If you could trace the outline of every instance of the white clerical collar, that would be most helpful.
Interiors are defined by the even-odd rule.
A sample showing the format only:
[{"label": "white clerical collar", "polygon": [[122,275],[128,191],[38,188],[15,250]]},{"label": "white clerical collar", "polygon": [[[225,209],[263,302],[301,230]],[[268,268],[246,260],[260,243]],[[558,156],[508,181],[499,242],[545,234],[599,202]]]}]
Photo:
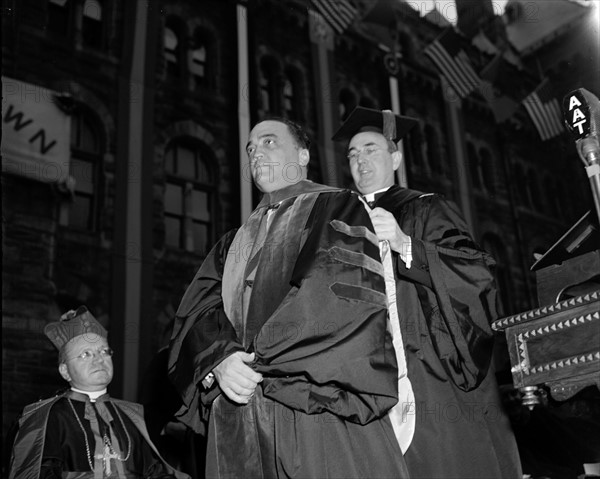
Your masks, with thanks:
[{"label": "white clerical collar", "polygon": [[71,390],[75,392],[89,396],[91,402],[95,402],[97,398],[107,393],[107,388],[105,388],[99,391],[85,391],[78,389],[74,387],[71,387]]},{"label": "white clerical collar", "polygon": [[377,194],[386,192],[391,186],[389,186],[382,189],[363,195],[366,201],[370,202],[375,200],[375,195]]}]

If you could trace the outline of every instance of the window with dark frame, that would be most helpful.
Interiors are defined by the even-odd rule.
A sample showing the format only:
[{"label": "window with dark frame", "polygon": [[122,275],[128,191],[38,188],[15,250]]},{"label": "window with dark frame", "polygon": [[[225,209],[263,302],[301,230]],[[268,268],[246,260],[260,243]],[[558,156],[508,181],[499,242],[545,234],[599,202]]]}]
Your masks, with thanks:
[{"label": "window with dark frame", "polygon": [[260,87],[261,104],[262,110],[274,114],[280,114],[280,104],[278,84],[279,80],[278,76],[279,70],[274,59],[270,57],[266,57],[261,60],[260,77],[259,83]]},{"label": "window with dark frame", "polygon": [[84,2],[82,14],[83,14],[82,25],[82,39],[84,44],[90,47],[97,48],[101,48],[103,45],[103,4],[101,0],[85,0]]},{"label": "window with dark frame", "polygon": [[214,187],[212,174],[210,168],[210,154],[208,149],[197,142],[187,139],[180,139],[170,143],[165,152],[164,162],[166,175],[166,182],[164,200],[165,234],[165,243],[170,246],[203,254],[207,254],[214,240],[213,218],[214,200]]},{"label": "window with dark frame", "polygon": [[178,79],[181,75],[180,48],[180,39],[177,31],[173,25],[167,24],[164,31],[164,52],[166,63],[167,75],[171,76]]},{"label": "window with dark frame", "polygon": [[296,102],[296,97],[295,86],[293,82],[288,75],[284,78],[283,91],[283,101],[284,105],[285,117],[293,120],[297,119]]},{"label": "window with dark frame", "polygon": [[71,40],[81,38],[82,45],[88,48],[101,49],[104,45],[105,36],[103,18],[104,20],[104,8],[105,0],[48,0],[47,5],[47,31],[51,33],[56,38],[61,37],[66,40]]},{"label": "window with dark frame", "polygon": [[209,53],[208,42],[205,34],[200,30],[196,30],[194,37],[194,43],[191,50],[190,61],[190,71],[193,76],[194,80],[196,86],[208,85],[210,72],[209,65]]},{"label": "window with dark frame", "polygon": [[71,156],[69,166],[69,175],[75,179],[75,184],[73,201],[69,206],[68,225],[80,229],[94,231],[96,227],[98,169],[102,159],[99,128],[97,123],[87,112],[77,111],[72,114],[71,123]]}]

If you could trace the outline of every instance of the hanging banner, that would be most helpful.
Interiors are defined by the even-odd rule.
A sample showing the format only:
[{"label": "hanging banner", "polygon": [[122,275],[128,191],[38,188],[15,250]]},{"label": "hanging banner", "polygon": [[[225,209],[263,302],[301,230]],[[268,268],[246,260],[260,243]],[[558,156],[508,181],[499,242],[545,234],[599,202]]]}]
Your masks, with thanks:
[{"label": "hanging banner", "polygon": [[59,108],[57,98],[58,93],[43,87],[2,76],[2,140],[1,147],[3,172],[26,177],[38,181],[49,183],[70,183],[69,175],[70,141],[70,116]]}]

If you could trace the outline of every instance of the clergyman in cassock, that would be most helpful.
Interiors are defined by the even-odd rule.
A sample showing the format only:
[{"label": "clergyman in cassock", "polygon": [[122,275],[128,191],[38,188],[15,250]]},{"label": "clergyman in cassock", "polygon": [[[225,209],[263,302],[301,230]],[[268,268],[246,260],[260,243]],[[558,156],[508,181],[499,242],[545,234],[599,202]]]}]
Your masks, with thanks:
[{"label": "clergyman in cassock", "polygon": [[25,406],[19,421],[11,456],[10,479],[68,478],[89,479],[116,478],[122,479],[139,478],[189,478],[186,474],[174,470],[163,460],[148,436],[143,417],[143,409],[139,404],[110,397],[106,390],[113,377],[112,351],[107,342],[107,331],[83,305],[75,311],[70,311],[61,317],[61,321],[49,323],[43,331],[59,351],[59,373],[71,385],[68,390],[52,398]]},{"label": "clergyman in cassock", "polygon": [[406,478],[406,468],[387,413],[397,401],[397,370],[395,354],[387,328],[387,304],[378,247],[367,212],[360,205],[357,193],[308,182],[309,139],[298,125],[282,119],[262,121],[252,129],[246,146],[254,182],[265,195],[242,227],[225,235],[211,251],[189,286],[177,312],[174,334],[171,344],[170,377],[181,392],[185,404],[178,417],[200,432],[208,420],[207,477],[300,478]]},{"label": "clergyman in cassock", "polygon": [[428,194],[395,185],[395,173],[403,159],[396,143],[418,122],[414,119],[395,115],[391,112],[356,107],[332,139],[346,142],[349,167],[357,189],[362,194],[378,238],[391,248],[391,268],[395,282],[395,300],[408,374],[399,391],[401,403],[414,401],[410,413],[403,408],[395,425],[411,478],[521,478],[522,474],[517,448],[509,420],[503,409],[491,362],[494,338],[489,324],[496,319],[496,289],[492,268],[495,264],[492,258],[475,243],[463,218],[455,205],[436,194]]}]

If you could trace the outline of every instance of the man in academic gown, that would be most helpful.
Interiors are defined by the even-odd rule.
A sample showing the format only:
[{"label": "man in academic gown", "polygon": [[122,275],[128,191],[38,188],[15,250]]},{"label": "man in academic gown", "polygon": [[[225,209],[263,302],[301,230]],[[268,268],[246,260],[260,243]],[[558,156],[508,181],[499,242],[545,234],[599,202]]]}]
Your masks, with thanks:
[{"label": "man in academic gown", "polygon": [[349,166],[357,188],[364,198],[378,238],[391,246],[396,289],[396,303],[408,371],[408,377],[414,396],[413,418],[402,423],[414,428],[412,440],[403,449],[411,478],[521,478],[522,474],[517,450],[510,424],[502,408],[494,373],[490,365],[494,338],[489,324],[496,318],[496,289],[490,268],[495,264],[491,257],[474,242],[457,207],[436,194],[427,194],[394,185],[394,174],[402,159],[396,143],[417,123],[415,119],[395,115],[391,112],[356,107],[332,139],[347,142]]},{"label": "man in academic gown", "polygon": [[62,316],[61,321],[47,324],[45,333],[59,351],[59,373],[71,385],[69,390],[55,397],[26,406],[20,418],[12,452],[9,479],[70,478],[92,479],[110,478],[189,478],[186,474],[175,471],[163,460],[149,438],[144,421],[142,406],[136,403],[112,398],[107,394],[107,388],[113,377],[112,352],[107,342],[107,332],[83,305],[75,311],[71,311]]},{"label": "man in academic gown", "polygon": [[306,181],[310,142],[299,126],[284,119],[261,121],[251,130],[247,150],[254,182],[265,195],[241,229],[225,235],[207,257],[188,288],[177,312],[169,365],[171,379],[181,393],[185,405],[179,412],[180,419],[200,433],[208,419],[207,477],[312,478],[407,477],[406,468],[386,412],[397,402],[397,367],[386,318],[386,300],[377,243],[368,216],[355,193]]}]

